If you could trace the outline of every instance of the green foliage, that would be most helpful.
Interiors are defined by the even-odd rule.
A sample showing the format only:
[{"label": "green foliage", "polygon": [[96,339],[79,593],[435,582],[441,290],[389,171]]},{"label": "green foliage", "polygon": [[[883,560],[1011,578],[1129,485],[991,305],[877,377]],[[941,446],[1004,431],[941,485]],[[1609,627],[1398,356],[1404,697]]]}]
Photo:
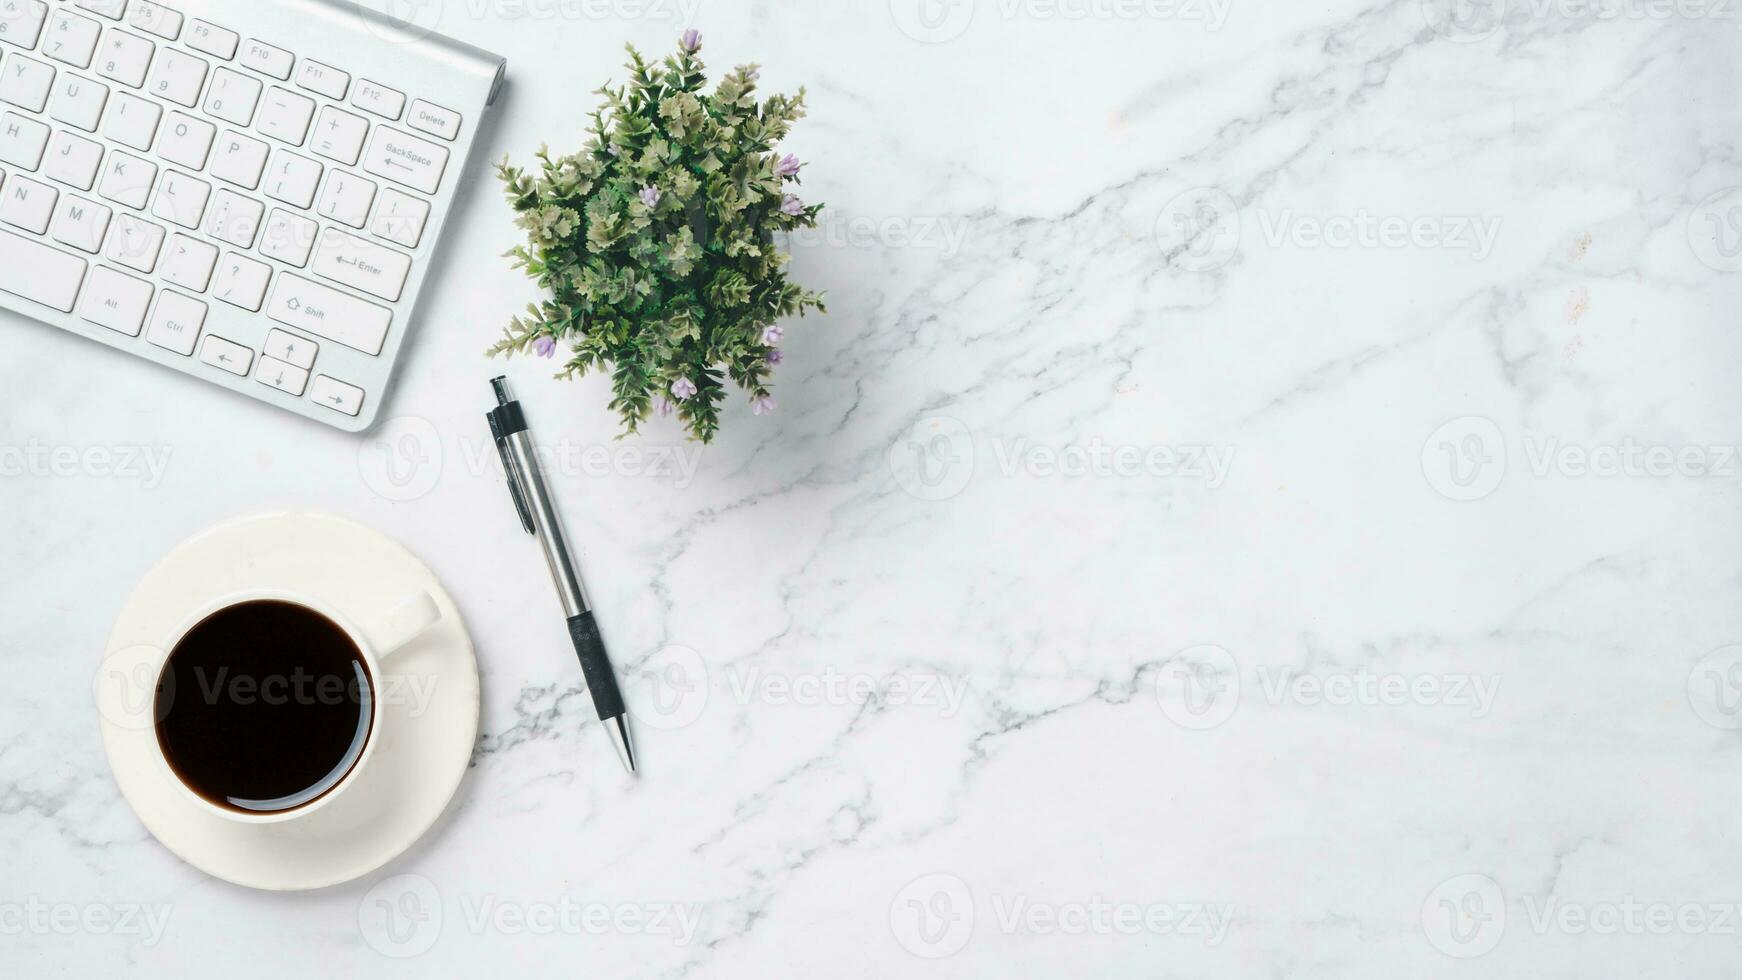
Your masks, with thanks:
[{"label": "green foliage", "polygon": [[551,296],[514,319],[490,355],[544,354],[566,347],[572,355],[558,377],[575,378],[595,370],[609,372],[624,434],[632,433],[656,411],[656,398],[669,400],[693,437],[707,443],[716,434],[728,379],[764,409],[772,404],[769,388],[775,324],[783,318],[826,310],[823,296],[787,281],[788,255],[775,244],[776,232],[814,227],[821,205],[801,205],[785,186],[798,181],[795,164],[784,167],[775,147],[805,113],[804,94],[756,99],[757,66],[739,66],[707,94],[697,38],[659,65],[651,65],[630,45],[627,85],[598,89],[604,103],[592,114],[588,140],[579,152],[558,158],[541,148],[534,174],[505,161],[497,168],[527,242],[507,254]]}]

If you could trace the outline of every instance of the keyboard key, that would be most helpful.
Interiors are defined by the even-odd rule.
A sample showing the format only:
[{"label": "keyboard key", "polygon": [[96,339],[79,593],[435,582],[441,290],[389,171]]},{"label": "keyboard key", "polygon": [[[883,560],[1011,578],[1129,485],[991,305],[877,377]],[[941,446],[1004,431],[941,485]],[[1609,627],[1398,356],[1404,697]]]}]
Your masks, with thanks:
[{"label": "keyboard key", "polygon": [[334,170],[329,177],[318,212],[323,216],[355,228],[363,228],[377,190],[375,183],[359,176],[342,171]]},{"label": "keyboard key", "polygon": [[101,266],[92,271],[89,281],[79,298],[78,313],[83,320],[136,338],[141,332],[154,290],[152,284]]},{"label": "keyboard key", "polygon": [[88,267],[84,260],[46,245],[5,232],[0,232],[0,290],[49,307],[64,313],[71,313]]},{"label": "keyboard key", "polygon": [[158,168],[154,163],[116,150],[109,155],[99,192],[102,197],[136,210],[143,210],[149,198],[151,189],[156,179]]},{"label": "keyboard key", "polygon": [[191,109],[196,105],[209,68],[208,63],[197,57],[167,47],[160,48],[154,60],[147,86],[148,92]]},{"label": "keyboard key", "polygon": [[9,112],[0,117],[0,161],[30,171],[38,170],[47,145],[50,133],[49,127],[41,123],[14,113]]},{"label": "keyboard key", "polygon": [[220,180],[251,190],[259,186],[269,152],[268,144],[232,131],[225,131],[220,139],[210,170],[211,175]]},{"label": "keyboard key", "polygon": [[205,292],[210,283],[219,254],[217,248],[187,236],[178,234],[171,239],[159,273],[166,281],[197,293]]},{"label": "keyboard key", "polygon": [[311,208],[324,168],[320,163],[291,153],[281,151],[273,157],[264,182],[265,193],[274,199],[304,210]]},{"label": "keyboard key", "polygon": [[54,87],[48,111],[51,118],[88,132],[96,132],[109,94],[108,87],[96,81],[63,72]]},{"label": "keyboard key", "polygon": [[149,149],[155,138],[163,110],[157,103],[125,93],[117,93],[111,101],[103,129],[104,138],[143,152]]},{"label": "keyboard key", "polygon": [[246,377],[252,365],[254,354],[252,349],[224,338],[213,335],[207,335],[201,344],[200,359],[203,363],[227,371],[240,377]]},{"label": "keyboard key", "polygon": [[262,383],[291,395],[300,397],[306,388],[308,379],[307,370],[268,355],[262,357],[260,365],[255,374],[256,379]]},{"label": "keyboard key", "polygon": [[311,398],[324,406],[353,417],[358,415],[363,404],[364,394],[363,390],[355,386],[322,375],[316,377],[310,394]]},{"label": "keyboard key", "polygon": [[42,45],[42,53],[51,59],[76,66],[82,69],[90,66],[102,28],[97,21],[65,10],[55,11],[50,20],[47,36]]},{"label": "keyboard key", "polygon": [[52,217],[59,192],[51,186],[15,175],[5,185],[0,197],[0,221],[25,229],[39,235],[45,233]]},{"label": "keyboard key", "polygon": [[254,312],[259,312],[272,274],[271,266],[233,253],[226,253],[219,264],[217,278],[212,287],[213,296],[226,303]]},{"label": "keyboard key", "polygon": [[268,219],[259,248],[262,254],[297,268],[305,267],[320,230],[316,222],[291,213],[282,209],[274,209]]},{"label": "keyboard key", "polygon": [[371,355],[380,355],[392,314],[386,309],[290,273],[283,273],[278,276],[267,311],[272,319],[298,330],[339,343]]},{"label": "keyboard key", "polygon": [[348,73],[319,62],[305,59],[298,71],[296,84],[300,87],[323,95],[336,101],[343,100],[348,90],[351,78]]},{"label": "keyboard key", "polygon": [[430,203],[392,188],[386,188],[381,194],[381,201],[370,227],[371,233],[380,238],[408,248],[416,248],[422,237],[431,208]]},{"label": "keyboard key", "polygon": [[197,171],[204,168],[217,132],[216,127],[198,118],[173,111],[168,118],[162,139],[157,148],[157,155],[169,162]]},{"label": "keyboard key", "polygon": [[88,192],[94,183],[103,152],[101,144],[64,132],[55,134],[52,147],[48,153],[44,165],[43,174],[50,179]]},{"label": "keyboard key", "polygon": [[397,120],[402,113],[406,98],[403,93],[363,78],[358,84],[351,103],[365,111],[390,120]]},{"label": "keyboard key", "polygon": [[400,297],[411,266],[410,257],[387,248],[352,236],[333,228],[328,228],[323,233],[310,268],[316,275],[353,288],[390,302],[396,302]]},{"label": "keyboard key", "polygon": [[41,35],[48,12],[48,6],[41,0],[0,0],[0,41],[27,49],[33,49]]},{"label": "keyboard key", "polygon": [[412,128],[438,137],[451,142],[458,138],[461,127],[461,114],[424,100],[417,100],[412,103],[407,121]]},{"label": "keyboard key", "polygon": [[108,207],[75,195],[68,194],[62,197],[54,217],[50,232],[51,238],[91,254],[99,253],[114,211]]},{"label": "keyboard key", "polygon": [[205,112],[220,119],[239,126],[246,126],[252,121],[264,86],[260,80],[220,66],[216,71],[212,83],[207,92],[203,106]]},{"label": "keyboard key", "polygon": [[361,153],[369,125],[365,119],[332,107],[323,107],[317,121],[311,148],[317,154],[347,165],[354,165]]},{"label": "keyboard key", "polygon": [[281,80],[289,80],[295,57],[290,52],[254,39],[250,39],[242,46],[239,64],[243,66]]},{"label": "keyboard key", "polygon": [[115,220],[103,255],[111,261],[148,274],[155,270],[166,234],[165,228],[123,212]]},{"label": "keyboard key", "polygon": [[316,105],[314,101],[283,88],[273,87],[268,93],[255,128],[269,137],[294,146],[300,146],[306,137]]},{"label": "keyboard key", "polygon": [[152,211],[155,216],[189,229],[196,229],[201,226],[211,191],[211,185],[199,179],[173,171],[167,171],[161,184]]},{"label": "keyboard key", "polygon": [[103,42],[98,55],[96,70],[99,75],[132,88],[140,88],[144,81],[156,46],[147,39],[119,30],[110,30]]},{"label": "keyboard key", "polygon": [[376,128],[363,161],[363,169],[368,173],[388,179],[428,194],[433,194],[439,185],[449,157],[448,149],[384,126]]},{"label": "keyboard key", "polygon": [[195,19],[186,43],[193,49],[224,60],[232,60],[239,45],[239,36],[233,32],[203,20]]},{"label": "keyboard key", "polygon": [[56,70],[50,65],[14,54],[0,66],[0,100],[39,113],[46,107]]},{"label": "keyboard key", "polygon": [[215,197],[206,229],[208,234],[221,241],[243,249],[252,248],[264,215],[264,205],[253,199],[242,196],[228,190],[220,190]]},{"label": "keyboard key", "polygon": [[121,19],[127,0],[76,0],[76,6],[106,18],[117,21]]},{"label": "keyboard key", "polygon": [[146,333],[147,342],[186,356],[191,355],[208,312],[207,304],[165,289],[160,297]]},{"label": "keyboard key", "polygon": [[268,334],[264,348],[264,355],[298,368],[309,369],[313,366],[318,349],[318,344],[282,330],[272,329]]},{"label": "keyboard key", "polygon": [[183,23],[183,14],[150,0],[135,0],[128,21],[134,27],[168,40],[176,40],[180,35]]}]

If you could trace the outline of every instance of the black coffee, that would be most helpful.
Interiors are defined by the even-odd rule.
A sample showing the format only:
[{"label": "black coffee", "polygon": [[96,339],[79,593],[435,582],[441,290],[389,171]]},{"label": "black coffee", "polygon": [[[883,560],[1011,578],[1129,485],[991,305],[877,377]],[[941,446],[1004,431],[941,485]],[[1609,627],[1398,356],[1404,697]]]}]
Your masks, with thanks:
[{"label": "black coffee", "polygon": [[173,649],[160,675],[156,695],[157,738],[174,772],[201,796],[223,807],[246,812],[280,812],[312,803],[347,776],[366,745],[374,709],[371,679],[359,648],[339,626],[317,612],[287,601],[252,601],[225,608],[194,626]]}]

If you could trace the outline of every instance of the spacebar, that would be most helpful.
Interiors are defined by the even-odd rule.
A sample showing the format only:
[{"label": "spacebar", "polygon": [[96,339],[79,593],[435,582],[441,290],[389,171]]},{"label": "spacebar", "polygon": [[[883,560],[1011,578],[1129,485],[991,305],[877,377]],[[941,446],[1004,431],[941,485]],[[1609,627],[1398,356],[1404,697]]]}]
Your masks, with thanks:
[{"label": "spacebar", "polygon": [[51,307],[64,313],[72,312],[87,269],[87,264],[84,260],[54,248],[5,232],[0,232],[0,290]]}]

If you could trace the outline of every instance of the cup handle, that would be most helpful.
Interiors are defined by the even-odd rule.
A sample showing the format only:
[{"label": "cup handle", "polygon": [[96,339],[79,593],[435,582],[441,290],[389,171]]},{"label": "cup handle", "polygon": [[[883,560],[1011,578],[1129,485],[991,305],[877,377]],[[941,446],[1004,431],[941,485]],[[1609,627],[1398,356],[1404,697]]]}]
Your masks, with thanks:
[{"label": "cup handle", "polygon": [[426,591],[407,599],[387,614],[364,628],[365,637],[378,657],[387,658],[430,630],[442,619],[442,612],[430,595]]}]

